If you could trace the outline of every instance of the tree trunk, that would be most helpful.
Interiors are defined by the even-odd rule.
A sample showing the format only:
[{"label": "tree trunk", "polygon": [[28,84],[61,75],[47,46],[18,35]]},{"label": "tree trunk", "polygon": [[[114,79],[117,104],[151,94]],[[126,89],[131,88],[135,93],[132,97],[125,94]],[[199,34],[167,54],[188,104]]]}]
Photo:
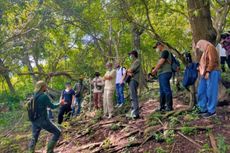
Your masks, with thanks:
[{"label": "tree trunk", "polygon": [[14,94],[16,93],[14,88],[11,82],[11,80],[9,76],[9,72],[7,68],[5,66],[1,58],[0,60],[0,67],[5,68],[2,72],[1,70],[1,74],[6,81],[7,84],[11,93]]},{"label": "tree trunk", "polygon": [[[132,26],[133,26],[132,29],[132,33],[133,49],[136,50],[139,54],[139,59],[142,60],[141,53],[140,45],[141,43],[141,38],[140,38],[142,34],[144,31],[144,29],[139,27],[139,26],[134,23]],[[143,71],[143,67],[141,67],[141,72],[140,72],[141,74],[139,80],[140,84],[140,88],[139,88],[141,92],[141,89],[145,88],[144,87],[148,88],[147,83],[145,79]]]},{"label": "tree trunk", "polygon": [[[213,42],[213,38],[216,36],[216,32],[214,28],[213,27],[211,17],[210,8],[210,4],[208,0],[207,1],[203,0],[187,0],[188,10],[190,24],[192,29],[192,33],[194,46],[198,41],[202,39],[207,40],[215,44],[215,42]],[[196,85],[195,85],[190,88],[191,90],[189,94],[190,94],[190,103],[189,105],[191,109],[195,104],[194,97],[196,97]],[[195,60],[198,63],[201,57],[201,54],[198,52],[194,52]],[[194,50],[195,51],[195,48],[193,48]]]},{"label": "tree trunk", "polygon": [[217,41],[221,40],[220,39],[220,36],[224,29],[225,24],[226,22],[226,18],[228,14],[230,7],[230,6],[226,4],[227,5],[225,5],[221,8],[220,9],[216,9],[215,17],[213,19],[213,25],[217,32]]},{"label": "tree trunk", "polygon": [[31,74],[32,80],[33,78],[33,83],[35,84],[38,80],[37,76],[34,74],[33,68],[30,61],[29,56],[27,52],[28,51],[24,51],[26,52],[23,60],[23,63],[27,66],[28,70]]},{"label": "tree trunk", "polygon": [[210,4],[209,0],[187,0],[189,19],[191,25],[193,38],[194,43],[196,43],[200,40],[203,39],[209,41],[214,44],[215,44],[216,36],[217,35],[216,31],[213,26],[211,18],[210,8]]},{"label": "tree trunk", "polygon": [[[190,24],[192,29],[193,40],[194,46],[199,40],[203,39],[208,41],[215,45],[216,43],[217,32],[213,26],[210,10],[210,1],[208,0],[187,0],[188,11]],[[196,93],[195,89],[197,88],[193,87],[192,90],[190,97],[194,97],[190,99],[192,99],[194,98]],[[196,60],[199,61],[201,56],[201,55],[195,52],[195,56]],[[224,95],[220,92],[223,92],[227,90],[222,88],[219,92],[219,95]],[[192,106],[194,105],[194,101],[192,100],[190,100],[190,106]],[[195,51],[195,48],[193,48],[194,50]]]}]

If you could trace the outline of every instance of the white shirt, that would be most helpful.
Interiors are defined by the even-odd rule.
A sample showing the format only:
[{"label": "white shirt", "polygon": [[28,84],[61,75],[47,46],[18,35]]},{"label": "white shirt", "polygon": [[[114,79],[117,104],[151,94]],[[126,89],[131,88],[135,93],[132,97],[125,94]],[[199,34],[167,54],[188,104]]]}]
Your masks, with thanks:
[{"label": "white shirt", "polygon": [[218,52],[220,57],[226,57],[226,51],[219,42],[216,47],[216,48]]},{"label": "white shirt", "polygon": [[121,67],[117,69],[116,72],[116,84],[120,84],[124,75],[126,74],[126,69],[122,67]]}]

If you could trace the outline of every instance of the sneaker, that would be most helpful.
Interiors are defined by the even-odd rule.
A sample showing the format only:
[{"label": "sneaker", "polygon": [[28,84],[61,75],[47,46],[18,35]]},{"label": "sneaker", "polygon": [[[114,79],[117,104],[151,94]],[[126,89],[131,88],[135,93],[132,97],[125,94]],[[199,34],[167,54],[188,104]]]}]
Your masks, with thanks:
[{"label": "sneaker", "polygon": [[216,112],[212,113],[208,113],[210,112],[206,113],[203,115],[201,115],[205,118],[210,118],[216,116]]},{"label": "sneaker", "polygon": [[198,115],[204,116],[203,115],[208,113],[208,111],[198,111]]},{"label": "sneaker", "polygon": [[140,119],[140,116],[139,115],[135,115],[134,114],[133,119],[137,120],[135,119]]},{"label": "sneaker", "polygon": [[123,106],[123,104],[121,104],[117,107],[119,108]]},{"label": "sneaker", "polygon": [[108,117],[108,119],[111,119],[112,117],[111,113]]},{"label": "sneaker", "polygon": [[120,106],[118,103],[115,107],[116,108]]}]

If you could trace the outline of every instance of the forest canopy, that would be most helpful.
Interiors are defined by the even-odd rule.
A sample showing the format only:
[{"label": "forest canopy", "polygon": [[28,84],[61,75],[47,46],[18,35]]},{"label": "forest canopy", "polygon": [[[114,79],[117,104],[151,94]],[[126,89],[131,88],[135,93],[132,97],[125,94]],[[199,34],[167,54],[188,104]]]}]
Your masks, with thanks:
[{"label": "forest canopy", "polygon": [[[192,51],[192,47],[193,37],[190,23],[191,15],[199,16],[200,10],[191,10],[189,7],[190,0],[134,0],[64,0],[26,0],[22,1],[18,0],[0,0],[0,49],[1,93],[16,93],[22,97],[33,90],[33,84],[37,81],[42,79],[46,80],[51,88],[58,90],[62,88],[65,81],[77,80],[81,76],[88,78],[97,71],[105,72],[105,63],[109,60],[119,60],[126,67],[129,63],[127,53],[133,49],[138,50],[141,55],[143,68],[145,72],[149,72],[156,62],[159,55],[154,51],[152,47],[155,42],[160,40],[165,42],[181,54],[186,51]],[[217,32],[217,36],[230,28],[229,14],[228,16],[229,7],[228,2],[212,0],[207,2],[210,8],[213,26]]]}]

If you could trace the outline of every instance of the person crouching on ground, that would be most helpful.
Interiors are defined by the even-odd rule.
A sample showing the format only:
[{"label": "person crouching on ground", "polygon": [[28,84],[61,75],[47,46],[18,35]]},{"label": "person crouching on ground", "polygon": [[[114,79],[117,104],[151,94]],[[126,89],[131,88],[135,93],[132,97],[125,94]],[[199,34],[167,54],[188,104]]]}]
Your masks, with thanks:
[{"label": "person crouching on ground", "polygon": [[160,52],[160,58],[157,65],[156,66],[152,72],[153,75],[158,75],[159,82],[160,88],[160,107],[158,111],[172,111],[173,109],[173,105],[172,92],[170,84],[170,80],[172,76],[172,68],[171,64],[172,60],[172,55],[167,49],[166,51],[165,45],[161,42],[157,42],[155,46],[152,48],[156,49],[157,52]]},{"label": "person crouching on ground", "polygon": [[35,86],[35,91],[34,89],[35,95],[35,97],[37,105],[38,118],[34,121],[32,121],[32,140],[30,141],[29,148],[30,151],[28,152],[34,153],[35,151],[35,147],[39,137],[40,133],[41,130],[43,129],[53,134],[53,136],[49,142],[47,148],[47,153],[53,153],[53,150],[61,134],[61,130],[56,126],[52,123],[48,117],[47,112],[47,108],[55,109],[55,108],[59,107],[60,103],[56,104],[51,103],[50,99],[49,98],[44,92],[46,92],[47,88],[47,86],[45,82],[43,81],[38,81]]},{"label": "person crouching on ground", "polygon": [[106,68],[108,69],[105,75],[104,76],[105,85],[104,87],[103,104],[104,116],[105,118],[108,114],[108,118],[111,118],[112,117],[113,107],[113,97],[115,89],[116,70],[113,69],[113,66],[111,62],[109,62],[106,64]]},{"label": "person crouching on ground", "polygon": [[202,55],[199,64],[199,72],[201,77],[199,81],[198,90],[198,106],[200,110],[199,114],[206,118],[211,117],[216,115],[216,107],[218,100],[218,86],[220,78],[219,58],[218,53],[214,45],[209,42],[205,40],[200,40],[196,45],[197,52],[202,52]]},{"label": "person crouching on ground", "polygon": [[72,108],[70,107],[74,106],[75,97],[75,93],[73,89],[71,87],[71,82],[70,84],[69,82],[65,84],[66,89],[62,91],[61,98],[60,96],[60,101],[62,101],[62,106],[60,108],[58,116],[58,124],[61,124],[63,121],[64,115],[68,115],[67,116],[66,120],[69,119],[72,111]]}]

